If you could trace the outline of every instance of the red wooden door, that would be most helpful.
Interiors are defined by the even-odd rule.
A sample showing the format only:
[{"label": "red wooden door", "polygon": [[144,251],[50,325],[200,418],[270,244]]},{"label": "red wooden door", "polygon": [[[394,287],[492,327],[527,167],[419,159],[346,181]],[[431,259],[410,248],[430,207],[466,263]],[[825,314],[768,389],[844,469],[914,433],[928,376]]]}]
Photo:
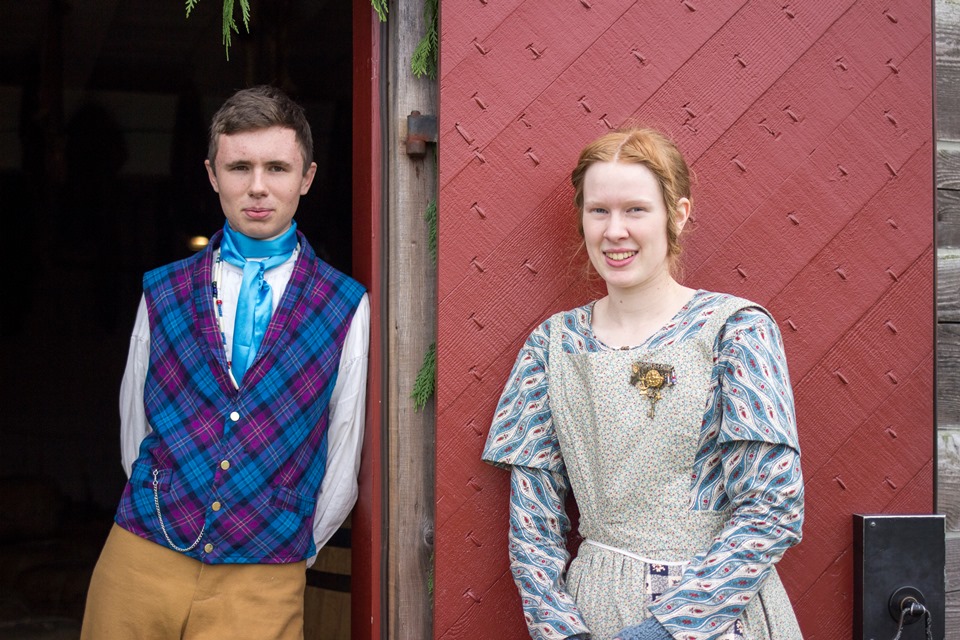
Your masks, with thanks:
[{"label": "red wooden door", "polygon": [[530,330],[550,313],[585,302],[591,295],[580,278],[583,255],[571,258],[576,242],[569,173],[583,143],[629,119],[662,127],[676,138],[695,172],[695,232],[686,239],[685,284],[747,296],[771,309],[783,331],[795,391],[807,496],[804,542],[787,554],[780,569],[807,638],[848,638],[852,628],[852,513],[929,513],[933,508],[933,267],[931,6],[911,0],[732,0],[719,2],[702,0],[463,0],[444,2],[441,19],[440,212],[435,637],[509,640],[527,637],[507,560],[507,473],[481,464],[479,457],[498,395],[520,345]]}]

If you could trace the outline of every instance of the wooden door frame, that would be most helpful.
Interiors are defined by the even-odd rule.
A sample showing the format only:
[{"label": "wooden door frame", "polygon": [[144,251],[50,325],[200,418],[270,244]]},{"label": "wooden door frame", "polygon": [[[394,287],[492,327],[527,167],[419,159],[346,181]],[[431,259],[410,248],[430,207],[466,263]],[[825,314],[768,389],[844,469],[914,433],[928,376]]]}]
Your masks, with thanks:
[{"label": "wooden door frame", "polygon": [[359,480],[359,497],[352,516],[351,619],[351,638],[368,640],[381,638],[383,631],[385,556],[383,552],[384,498],[383,401],[387,396],[383,386],[386,382],[382,324],[385,297],[383,271],[384,221],[381,110],[383,102],[382,43],[383,28],[368,0],[353,0],[353,92],[352,191],[353,212],[352,248],[354,276],[368,288],[371,307],[369,363],[364,441]]}]

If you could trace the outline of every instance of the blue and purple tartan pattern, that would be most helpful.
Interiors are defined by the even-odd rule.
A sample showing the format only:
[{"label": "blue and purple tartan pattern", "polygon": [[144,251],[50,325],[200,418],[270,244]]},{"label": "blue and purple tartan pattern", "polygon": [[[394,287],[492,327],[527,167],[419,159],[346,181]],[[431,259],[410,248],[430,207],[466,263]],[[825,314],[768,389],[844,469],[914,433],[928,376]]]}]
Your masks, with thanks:
[{"label": "blue and purple tartan pattern", "polygon": [[144,440],[116,514],[116,522],[127,530],[167,547],[154,505],[153,472],[158,470],[158,494],[165,527],[175,545],[188,548],[205,526],[202,542],[185,554],[206,563],[283,563],[300,561],[315,553],[312,524],[317,495],[325,473],[329,400],[336,381],[342,346],[351,320],[365,289],[360,284],[324,263],[300,234],[301,252],[257,354],[237,390],[230,379],[214,308],[211,284],[213,248],[219,245],[219,231],[203,253],[147,273],[143,281],[151,328],[150,360],[144,392],[145,411],[152,431]]}]

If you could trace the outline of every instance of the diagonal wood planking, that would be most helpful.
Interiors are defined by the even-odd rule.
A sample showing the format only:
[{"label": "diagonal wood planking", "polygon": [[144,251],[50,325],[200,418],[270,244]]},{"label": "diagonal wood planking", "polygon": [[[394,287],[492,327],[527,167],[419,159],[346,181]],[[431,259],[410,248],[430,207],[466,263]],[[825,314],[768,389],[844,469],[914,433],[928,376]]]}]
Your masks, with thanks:
[{"label": "diagonal wood planking", "polygon": [[677,138],[697,177],[694,233],[688,237],[683,264],[688,284],[738,293],[767,305],[782,327],[797,400],[809,504],[804,543],[786,556],[781,571],[808,637],[837,638],[849,636],[852,571],[851,512],[929,512],[932,508],[933,230],[930,8],[905,0],[766,2],[761,0],[632,2],[621,0],[459,0],[444,3],[441,18],[440,204],[435,637],[521,639],[527,636],[506,559],[507,474],[477,461],[494,406],[517,351],[529,331],[549,314],[595,297],[598,283],[585,280],[567,177],[582,144],[625,120],[656,124]]}]

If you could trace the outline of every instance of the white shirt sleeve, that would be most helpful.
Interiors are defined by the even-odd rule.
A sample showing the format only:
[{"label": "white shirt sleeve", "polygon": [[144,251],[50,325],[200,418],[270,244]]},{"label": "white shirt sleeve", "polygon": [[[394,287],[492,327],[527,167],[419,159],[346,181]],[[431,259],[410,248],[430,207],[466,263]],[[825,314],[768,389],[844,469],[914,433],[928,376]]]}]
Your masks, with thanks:
[{"label": "white shirt sleeve", "polygon": [[143,398],[150,348],[150,328],[145,299],[141,297],[131,338],[127,361],[121,385],[119,406],[120,410],[121,426],[120,440],[122,465],[129,479],[133,462],[137,459],[141,442],[152,430],[146,419]]},{"label": "white shirt sleeve", "polygon": [[[357,478],[360,464],[360,454],[363,440],[369,345],[370,308],[368,297],[365,293],[359,304],[347,333],[341,356],[337,381],[331,396],[329,412],[326,473],[319,492],[314,520],[314,541],[318,551],[330,539],[346,518],[355,504],[358,494]],[[316,561],[316,555],[307,560],[308,568]]]}]

